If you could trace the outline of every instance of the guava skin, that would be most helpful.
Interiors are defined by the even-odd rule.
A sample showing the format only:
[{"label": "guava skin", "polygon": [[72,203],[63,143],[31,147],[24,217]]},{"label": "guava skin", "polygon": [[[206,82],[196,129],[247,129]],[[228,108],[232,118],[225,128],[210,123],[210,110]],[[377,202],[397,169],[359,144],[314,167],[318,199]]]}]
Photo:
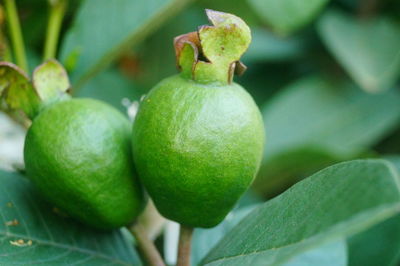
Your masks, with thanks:
[{"label": "guava skin", "polygon": [[161,81],[141,102],[133,127],[133,147],[134,161],[140,178],[160,213],[167,218],[191,227],[213,227],[222,221],[252,182],[259,168],[262,157],[264,144],[264,127],[260,112],[250,95],[238,84],[221,85],[215,84],[201,84],[177,75]]},{"label": "guava skin", "polygon": [[119,112],[112,107],[97,100],[85,99],[74,99],[56,103],[47,108],[36,117],[28,131],[25,142],[24,157],[27,175],[45,197],[53,204],[72,216],[84,223],[100,229],[109,229],[116,228],[126,225],[134,220],[144,207],[144,201],[142,189],[131,162],[132,158],[130,135],[131,123]]}]

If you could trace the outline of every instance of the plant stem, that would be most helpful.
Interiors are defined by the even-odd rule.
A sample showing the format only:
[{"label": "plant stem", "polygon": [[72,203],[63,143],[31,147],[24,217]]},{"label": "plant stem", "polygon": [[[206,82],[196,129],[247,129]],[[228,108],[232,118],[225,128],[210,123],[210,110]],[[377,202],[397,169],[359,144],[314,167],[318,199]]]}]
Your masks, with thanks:
[{"label": "plant stem", "polygon": [[141,252],[141,253],[147,261],[148,265],[155,266],[165,266],[165,264],[160,254],[156,248],[153,242],[149,239],[141,225],[137,223],[135,223],[129,228],[134,237]]},{"label": "plant stem", "polygon": [[187,227],[183,225],[180,225],[179,248],[178,246],[178,259],[177,266],[190,266],[191,252],[191,241],[193,233],[193,228],[191,227]]},{"label": "plant stem", "polygon": [[9,34],[10,34],[17,65],[23,69],[23,70],[28,71],[28,67],[25,50],[24,43],[17,11],[15,0],[4,0],[8,24],[9,30]]},{"label": "plant stem", "polygon": [[4,24],[5,16],[3,7],[0,3],[0,61],[12,61],[12,57],[8,47],[8,43],[6,37],[5,37],[3,28]]},{"label": "plant stem", "polygon": [[64,17],[67,7],[67,0],[59,0],[51,3],[50,14],[47,27],[47,31],[44,52],[44,60],[55,58],[57,49],[58,42],[62,21]]}]

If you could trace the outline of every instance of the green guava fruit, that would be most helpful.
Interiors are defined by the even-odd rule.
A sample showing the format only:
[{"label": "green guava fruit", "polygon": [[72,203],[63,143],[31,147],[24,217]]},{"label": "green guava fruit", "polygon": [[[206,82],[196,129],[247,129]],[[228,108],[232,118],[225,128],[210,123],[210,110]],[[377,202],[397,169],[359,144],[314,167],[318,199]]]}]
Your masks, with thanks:
[{"label": "green guava fruit", "polygon": [[197,83],[179,76],[174,76],[164,80],[151,90],[141,103],[133,127],[133,149],[135,164],[142,182],[161,214],[167,218],[192,227],[212,227],[221,222],[254,179],[260,164],[264,142],[263,122],[259,110],[250,96],[242,87],[235,83],[228,85],[206,85]]},{"label": "green guava fruit", "polygon": [[174,42],[178,66],[181,71],[180,75],[173,76],[165,79],[157,85],[142,99],[133,126],[132,137],[134,160],[140,178],[160,213],[166,217],[188,227],[213,227],[222,221],[255,178],[261,162],[264,144],[264,128],[260,111],[249,94],[239,85],[232,81],[234,73],[244,73],[245,67],[239,60],[249,45],[251,38],[250,30],[243,20],[231,14],[208,10],[207,15],[213,26],[201,26],[198,31],[178,36]]},{"label": "green guava fruit", "polygon": [[55,103],[51,105],[34,118],[25,140],[24,157],[27,174],[30,179],[44,196],[53,204],[68,214],[84,223],[97,228],[104,229],[116,228],[126,225],[134,220],[142,210],[144,203],[142,188],[138,181],[136,174],[131,162],[132,158],[131,150],[130,131],[131,123],[119,112],[112,107],[97,100],[85,99],[73,99]]}]

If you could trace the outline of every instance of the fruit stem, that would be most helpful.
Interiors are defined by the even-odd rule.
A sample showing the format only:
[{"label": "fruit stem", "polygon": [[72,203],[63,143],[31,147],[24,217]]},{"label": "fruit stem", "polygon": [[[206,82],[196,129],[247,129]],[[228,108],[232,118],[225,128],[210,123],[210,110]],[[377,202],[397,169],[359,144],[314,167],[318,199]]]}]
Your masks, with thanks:
[{"label": "fruit stem", "polygon": [[15,0],[4,0],[8,25],[12,43],[17,65],[27,72],[28,71],[28,67],[25,50],[23,38],[17,11]]},{"label": "fruit stem", "polygon": [[132,234],[134,237],[137,243],[137,245],[141,253],[149,265],[154,266],[165,266],[165,264],[160,254],[154,244],[148,237],[144,229],[140,224],[136,223],[129,228],[129,229]]},{"label": "fruit stem", "polygon": [[177,266],[190,266],[191,250],[191,241],[193,233],[193,228],[191,227],[187,227],[183,225],[180,225],[179,248],[178,246],[178,259]]},{"label": "fruit stem", "polygon": [[46,38],[44,52],[44,60],[55,58],[61,25],[66,11],[67,4],[67,0],[59,0],[55,1],[50,1],[50,14],[48,22]]}]

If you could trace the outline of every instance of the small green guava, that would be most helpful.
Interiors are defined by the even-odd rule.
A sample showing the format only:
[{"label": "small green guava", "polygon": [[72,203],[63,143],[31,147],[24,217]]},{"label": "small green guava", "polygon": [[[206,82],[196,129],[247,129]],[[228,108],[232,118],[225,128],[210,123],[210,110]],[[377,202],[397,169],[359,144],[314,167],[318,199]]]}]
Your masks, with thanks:
[{"label": "small green guava", "polygon": [[53,104],[43,110],[34,119],[25,139],[24,157],[27,174],[30,179],[48,200],[71,216],[89,225],[103,229],[117,228],[128,224],[134,220],[142,210],[144,203],[143,193],[132,164],[130,133],[131,123],[120,113],[112,107],[97,100],[85,99],[74,99],[61,101]]}]

